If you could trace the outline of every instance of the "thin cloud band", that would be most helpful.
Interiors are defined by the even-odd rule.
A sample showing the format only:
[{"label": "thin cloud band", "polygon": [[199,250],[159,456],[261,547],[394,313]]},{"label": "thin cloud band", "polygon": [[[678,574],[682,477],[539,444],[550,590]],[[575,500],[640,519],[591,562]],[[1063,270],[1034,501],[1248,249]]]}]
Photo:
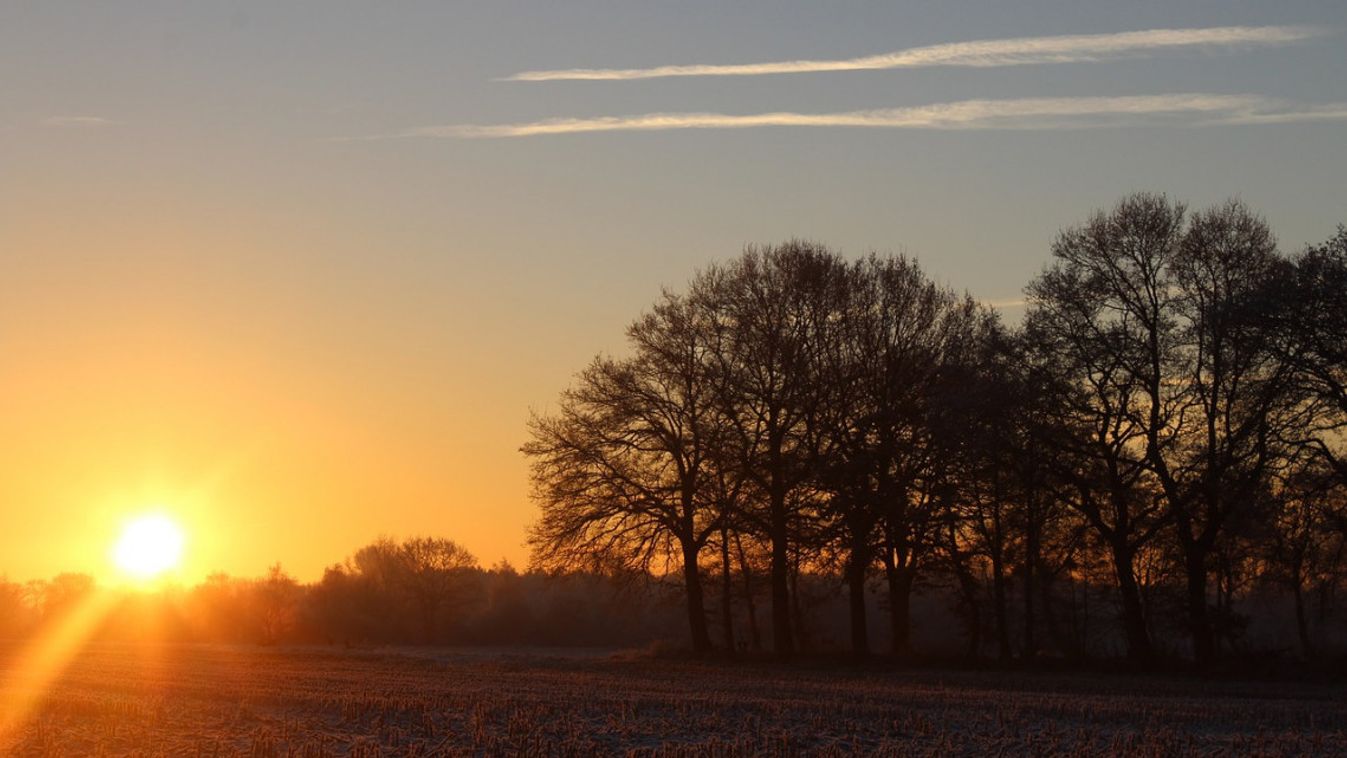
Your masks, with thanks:
[{"label": "thin cloud band", "polygon": [[630,116],[554,119],[508,124],[480,125],[462,124],[419,127],[365,139],[434,138],[466,139],[523,137],[583,133],[693,129],[736,129],[777,126],[798,127],[842,127],[943,130],[1038,129],[1064,129],[1139,123],[1179,123],[1191,125],[1282,123],[1347,119],[1347,104],[1300,106],[1257,95],[1235,95],[1204,93],[1178,93],[1140,96],[1033,98],[989,100],[977,99],[911,107],[814,114],[785,112],[739,115],[712,113],[655,113]]},{"label": "thin cloud band", "polygon": [[911,48],[883,54],[838,60],[802,60],[739,64],[694,64],[622,69],[568,69],[523,71],[504,78],[508,81],[629,80],[676,77],[739,76],[935,67],[939,66],[986,67],[1105,61],[1164,50],[1259,47],[1291,44],[1329,33],[1325,29],[1308,26],[1229,26],[1187,29],[1158,29],[1115,33],[1047,36],[956,42]]}]

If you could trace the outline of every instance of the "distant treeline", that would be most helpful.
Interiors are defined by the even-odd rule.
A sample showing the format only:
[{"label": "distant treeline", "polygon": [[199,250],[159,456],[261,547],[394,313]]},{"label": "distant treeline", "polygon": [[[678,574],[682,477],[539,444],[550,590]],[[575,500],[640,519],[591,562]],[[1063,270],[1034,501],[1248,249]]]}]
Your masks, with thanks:
[{"label": "distant treeline", "polygon": [[547,575],[537,572],[520,573],[505,562],[486,570],[464,549],[449,539],[415,538],[397,542],[382,538],[326,570],[321,581],[302,584],[276,564],[260,578],[236,578],[217,573],[194,587],[164,587],[149,591],[99,589],[88,574],[62,574],[50,580],[21,583],[0,580],[0,638],[26,637],[60,625],[73,609],[100,596],[113,599],[88,635],[101,640],[153,640],[263,644],[294,643],[351,645],[414,644],[569,646],[636,646],[677,635],[678,605],[666,592],[653,592],[657,582],[651,576],[578,573]]},{"label": "distant treeline", "polygon": [[[1347,476],[1342,436],[1347,410],[1347,229],[1320,246],[1284,256],[1264,220],[1236,200],[1195,214],[1164,196],[1137,194],[1057,235],[1049,266],[1027,286],[1023,323],[1004,325],[993,308],[934,282],[910,259],[873,255],[854,261],[809,241],[747,249],[740,258],[699,271],[682,292],[667,292],[628,328],[629,353],[595,358],[550,413],[534,416],[526,452],[541,514],[530,534],[535,566],[549,570],[644,571],[681,578],[689,638],[695,651],[762,645],[785,657],[811,642],[810,594],[827,575],[844,594],[849,646],[862,655],[874,647],[871,613],[883,610],[888,644],[897,654],[924,652],[913,638],[914,602],[939,596],[939,609],[919,619],[926,639],[959,640],[971,654],[1002,658],[1122,654],[1140,662],[1184,656],[1202,663],[1257,647],[1286,647],[1305,657],[1326,654],[1345,629],[1334,600],[1342,588],[1347,520]],[[1294,633],[1270,634],[1280,618]]]}]

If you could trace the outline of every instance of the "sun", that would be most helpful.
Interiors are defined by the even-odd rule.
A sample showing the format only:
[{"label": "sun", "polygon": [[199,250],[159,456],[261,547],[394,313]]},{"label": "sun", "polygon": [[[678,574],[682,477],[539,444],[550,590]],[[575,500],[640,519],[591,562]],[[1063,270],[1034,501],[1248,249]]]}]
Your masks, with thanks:
[{"label": "sun", "polygon": [[138,517],[127,522],[113,550],[112,556],[115,564],[123,573],[140,580],[150,580],[180,565],[185,539],[183,531],[175,522],[166,516],[157,514]]}]

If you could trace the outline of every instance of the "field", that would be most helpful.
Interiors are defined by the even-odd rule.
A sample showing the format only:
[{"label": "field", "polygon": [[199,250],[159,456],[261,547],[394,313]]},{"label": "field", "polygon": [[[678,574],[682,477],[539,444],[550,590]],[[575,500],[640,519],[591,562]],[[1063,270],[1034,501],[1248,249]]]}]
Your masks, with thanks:
[{"label": "field", "polygon": [[[1347,690],[1329,685],[1217,682],[1145,677],[886,670],[868,671],[840,665],[702,664],[604,654],[253,648],[95,645],[79,653],[25,722],[6,736],[0,752],[21,755],[356,756],[494,755],[581,755],[712,756],[821,754],[954,755],[1130,754],[1135,755],[1347,755]],[[0,674],[6,680],[20,658],[19,647],[0,647]]]}]

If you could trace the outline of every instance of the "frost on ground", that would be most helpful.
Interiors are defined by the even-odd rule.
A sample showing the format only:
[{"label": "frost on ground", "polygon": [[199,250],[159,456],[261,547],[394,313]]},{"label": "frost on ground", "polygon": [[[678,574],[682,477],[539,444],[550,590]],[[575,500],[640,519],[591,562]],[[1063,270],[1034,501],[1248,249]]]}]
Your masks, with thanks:
[{"label": "frost on ground", "polygon": [[[0,753],[23,755],[358,756],[495,755],[590,755],[691,756],[880,754],[885,755],[1207,755],[1231,753],[1266,755],[1347,755],[1347,689],[1328,685],[1210,682],[1176,679],[1077,675],[865,670],[859,668],[630,660],[589,655],[264,649],[199,646],[99,646],[81,652],[26,723],[4,738]],[[0,681],[6,681],[19,656],[18,647],[0,647]]]}]

